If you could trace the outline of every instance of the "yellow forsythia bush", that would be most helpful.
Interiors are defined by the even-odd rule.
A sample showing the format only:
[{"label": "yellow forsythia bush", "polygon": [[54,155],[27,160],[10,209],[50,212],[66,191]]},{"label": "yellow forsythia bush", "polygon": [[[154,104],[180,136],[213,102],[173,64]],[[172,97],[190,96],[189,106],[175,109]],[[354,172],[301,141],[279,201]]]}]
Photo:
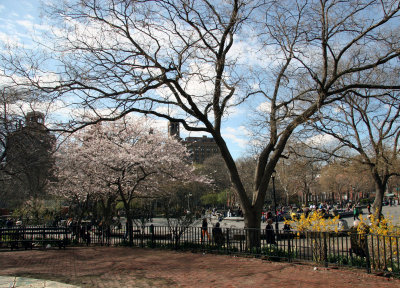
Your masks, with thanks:
[{"label": "yellow forsythia bush", "polygon": [[301,214],[300,217],[295,218],[292,220],[285,220],[285,224],[289,224],[293,229],[299,232],[308,232],[306,231],[315,232],[338,232],[338,228],[339,216],[332,218],[324,218],[324,216],[320,211],[315,211],[311,213],[306,218],[305,214]]},{"label": "yellow forsythia bush", "polygon": [[327,261],[326,244],[326,239],[327,235],[321,232],[333,232],[338,230],[339,215],[333,218],[324,218],[324,215],[320,211],[315,211],[309,214],[307,218],[303,213],[300,217],[285,221],[285,224],[289,224],[293,229],[297,231],[297,236],[300,237],[304,236],[311,239],[312,251],[313,260],[320,263]]},{"label": "yellow forsythia bush", "polygon": [[[359,224],[356,231],[361,234],[369,232],[368,247],[372,267],[385,270],[399,269],[400,267],[394,267],[392,264],[397,262],[397,259],[400,247],[399,248],[400,237],[400,230],[394,225],[392,216],[379,219],[372,214],[367,217],[370,219],[360,218],[360,226]],[[368,231],[363,231],[362,227],[364,227],[368,224]]]}]

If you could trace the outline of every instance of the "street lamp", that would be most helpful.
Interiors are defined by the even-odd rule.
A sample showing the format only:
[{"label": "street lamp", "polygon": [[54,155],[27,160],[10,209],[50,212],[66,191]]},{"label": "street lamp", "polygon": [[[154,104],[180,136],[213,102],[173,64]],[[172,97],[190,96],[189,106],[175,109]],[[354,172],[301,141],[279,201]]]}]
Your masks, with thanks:
[{"label": "street lamp", "polygon": [[275,230],[277,235],[278,235],[279,229],[278,219],[277,208],[276,195],[275,184],[275,180],[276,172],[275,169],[272,173],[271,178],[272,176],[273,193],[274,201],[275,219]]},{"label": "street lamp", "polygon": [[190,204],[189,206],[190,202],[190,197],[193,195],[190,193],[189,192],[187,196],[188,200],[188,204],[187,202],[188,206],[188,213],[190,210]]}]

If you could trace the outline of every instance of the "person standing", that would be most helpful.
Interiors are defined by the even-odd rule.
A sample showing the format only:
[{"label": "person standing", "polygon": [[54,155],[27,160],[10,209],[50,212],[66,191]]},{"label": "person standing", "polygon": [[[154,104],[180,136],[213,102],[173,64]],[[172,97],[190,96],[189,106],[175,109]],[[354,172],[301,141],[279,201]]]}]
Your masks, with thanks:
[{"label": "person standing", "polygon": [[266,221],[268,221],[268,219],[272,219],[272,212],[269,210],[266,214]]},{"label": "person standing", "polygon": [[208,239],[210,242],[210,237],[208,231],[208,227],[207,218],[203,218],[202,225],[201,241],[202,243],[203,241],[204,237],[206,234]]},{"label": "person standing", "polygon": [[267,244],[276,244],[275,239],[274,229],[272,225],[273,221],[272,219],[268,219],[267,221],[266,230],[266,240]]},{"label": "person standing", "polygon": [[359,216],[358,206],[357,208],[356,203],[353,207],[353,220],[359,220],[358,214]]},{"label": "person standing", "polygon": [[8,218],[6,223],[6,227],[10,229],[11,228],[13,227],[13,222],[11,218]]}]

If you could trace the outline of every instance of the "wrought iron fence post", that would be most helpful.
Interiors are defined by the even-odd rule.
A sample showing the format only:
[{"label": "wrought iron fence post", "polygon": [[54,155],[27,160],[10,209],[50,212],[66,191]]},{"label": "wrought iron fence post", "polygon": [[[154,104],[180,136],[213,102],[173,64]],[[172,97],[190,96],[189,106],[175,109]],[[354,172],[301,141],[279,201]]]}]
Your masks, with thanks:
[{"label": "wrought iron fence post", "polygon": [[42,229],[44,230],[42,230],[43,236],[43,247],[47,246],[45,245],[46,233],[44,226]]},{"label": "wrought iron fence post", "polygon": [[[365,250],[367,271],[368,274],[371,273],[371,268],[370,259],[369,250],[368,239],[368,235],[367,233],[365,240],[365,244],[366,248]],[[373,246],[371,246],[372,248],[373,250]]]},{"label": "wrought iron fence post", "polygon": [[323,249],[323,254],[325,267],[328,267],[328,263],[327,248],[327,233],[329,232],[323,232],[323,242],[324,240]]},{"label": "wrought iron fence post", "polygon": [[140,235],[140,247],[143,248],[144,246],[144,241],[145,227],[140,227],[140,232],[141,230]]},{"label": "wrought iron fence post", "polygon": [[[243,234],[239,234],[239,235],[240,236],[236,236],[236,238],[234,238],[234,239],[236,242],[238,237],[239,237],[239,243],[240,253],[244,252],[243,251],[242,235]],[[251,233],[251,231],[247,229],[244,230],[245,234],[245,241],[247,236],[246,234]],[[239,232],[237,231],[234,232],[237,233]],[[234,235],[235,236],[235,233]],[[238,234],[236,234],[237,235],[238,235]]]},{"label": "wrought iron fence post", "polygon": [[230,228],[228,228],[226,229],[227,233],[226,231],[227,235],[227,250],[229,254],[230,250]]},{"label": "wrought iron fence post", "polygon": [[155,225],[151,224],[149,230],[150,228],[151,238],[151,247],[152,247],[156,246],[154,244],[154,226]]},{"label": "wrought iron fence post", "polygon": [[[104,224],[102,224],[101,227],[101,246],[105,245],[104,244],[104,239],[105,235],[104,230]],[[85,231],[87,231],[87,225],[85,228]]]},{"label": "wrought iron fence post", "polygon": [[62,227],[64,238],[65,236],[65,242],[66,244],[69,243],[68,232],[69,232],[67,227]]},{"label": "wrought iron fence post", "polygon": [[287,232],[285,233],[288,241],[288,262],[291,262],[291,241],[290,237],[291,239],[291,233],[289,232]]}]

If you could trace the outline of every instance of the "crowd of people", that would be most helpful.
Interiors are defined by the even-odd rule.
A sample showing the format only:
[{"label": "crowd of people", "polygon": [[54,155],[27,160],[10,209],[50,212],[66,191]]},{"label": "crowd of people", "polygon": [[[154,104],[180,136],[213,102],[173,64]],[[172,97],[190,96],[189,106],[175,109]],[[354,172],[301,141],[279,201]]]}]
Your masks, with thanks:
[{"label": "crowd of people", "polygon": [[[317,212],[321,213],[325,217],[337,216],[341,212],[353,213],[354,220],[359,219],[359,215],[363,213],[360,204],[361,203],[353,203],[349,202],[344,204],[339,204],[333,205],[325,202],[323,203],[315,204],[311,204],[308,206],[297,207],[292,205],[279,207],[276,211],[276,216],[278,221],[282,221],[286,219],[290,219],[299,218],[303,213],[307,217],[312,213]],[[271,217],[275,220],[274,211],[270,206],[266,211],[262,212],[261,219],[263,223],[267,222]],[[369,215],[371,212],[371,206],[369,203],[367,206]]]}]

